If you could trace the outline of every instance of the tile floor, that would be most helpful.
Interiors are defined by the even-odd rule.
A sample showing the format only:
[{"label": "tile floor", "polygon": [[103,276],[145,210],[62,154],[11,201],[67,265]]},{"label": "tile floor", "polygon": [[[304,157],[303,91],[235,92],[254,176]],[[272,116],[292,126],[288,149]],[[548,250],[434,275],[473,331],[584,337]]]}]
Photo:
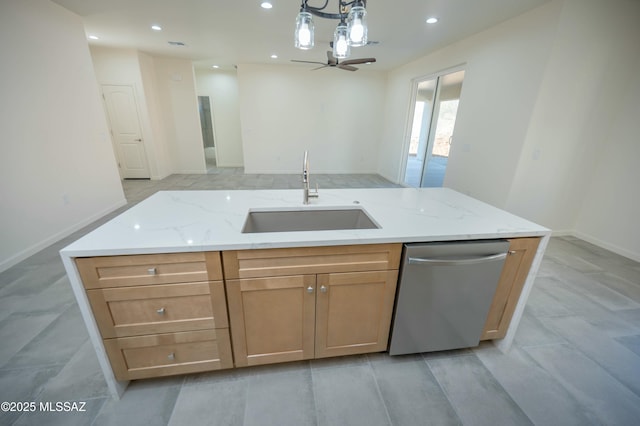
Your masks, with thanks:
[{"label": "tile floor", "polygon": [[[377,354],[274,365],[133,382],[120,401],[110,399],[57,251],[108,219],[108,216],[0,274],[0,401],[85,401],[85,412],[0,412],[0,425],[324,425],[623,425],[637,425],[640,421],[640,264],[574,238],[552,238],[511,351],[505,355],[488,342],[474,349],[394,357]],[[160,189],[299,188],[299,175],[244,175],[241,170],[220,170],[214,175],[175,175],[161,181],[126,181],[123,186],[130,206]],[[394,186],[378,176],[315,175],[321,187]]]}]

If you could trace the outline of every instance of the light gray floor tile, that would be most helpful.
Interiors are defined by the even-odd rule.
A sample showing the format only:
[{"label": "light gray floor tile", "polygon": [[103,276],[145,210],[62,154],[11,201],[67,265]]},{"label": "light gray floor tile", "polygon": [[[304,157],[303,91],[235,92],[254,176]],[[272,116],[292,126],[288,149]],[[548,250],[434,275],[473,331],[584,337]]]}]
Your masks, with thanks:
[{"label": "light gray floor tile", "polygon": [[404,425],[460,425],[461,421],[423,359],[420,355],[410,356],[391,357],[385,354],[369,356],[376,380],[393,425],[397,426]]},{"label": "light gray floor tile", "polygon": [[603,424],[612,425],[635,425],[640,417],[640,398],[609,374],[596,363],[588,358],[579,351],[567,344],[523,348],[527,353],[556,379],[587,409],[595,414]]},{"label": "light gray floor tile", "polygon": [[640,283],[635,284],[612,273],[606,272],[607,273],[593,275],[593,278],[600,283],[621,294],[622,294],[640,304]]},{"label": "light gray floor tile", "polygon": [[109,397],[109,393],[94,348],[88,339],[60,372],[46,384],[40,397],[44,401],[65,401],[80,400],[91,398]]},{"label": "light gray floor tile", "polygon": [[[81,426],[90,425],[106,401],[106,398],[98,398],[96,399],[89,399],[81,401],[72,401],[56,399],[57,400],[51,400],[53,409],[48,408],[43,411],[38,410],[34,412],[24,413],[13,426],[31,426],[36,425],[59,426]],[[72,404],[76,402],[76,405],[68,405],[68,410],[64,404],[58,412],[56,402],[68,402]],[[81,407],[78,402],[86,403]]]},{"label": "light gray floor tile", "polygon": [[600,283],[592,276],[586,276],[582,275],[572,278],[565,276],[563,283],[574,291],[584,295],[594,302],[609,310],[614,310],[635,309],[640,308],[640,304],[620,293]]},{"label": "light gray floor tile", "polygon": [[[10,370],[0,370],[0,402],[35,402],[44,385],[47,381],[58,373],[59,367],[50,367],[48,368],[34,368]],[[18,419],[23,413],[7,411],[7,412],[0,411],[0,425],[10,425]]]},{"label": "light gray floor tile", "polygon": [[616,340],[639,356],[640,356],[640,335],[637,335],[633,336],[628,336],[620,337],[616,338]]},{"label": "light gray floor tile", "polygon": [[[566,305],[554,297],[554,289],[561,285],[561,282],[552,277],[538,277],[535,281],[529,296],[526,307],[534,317],[547,317],[573,315],[572,311],[568,309]],[[542,289],[549,289],[549,292]]]},{"label": "light gray floor tile", "polygon": [[52,324],[59,315],[57,314],[38,314],[34,315],[22,313],[17,313],[10,316],[0,323],[0,363],[0,367],[5,366],[9,360],[32,340],[44,330]]},{"label": "light gray floor tile", "polygon": [[318,425],[362,426],[390,425],[390,421],[383,401],[380,395],[370,365],[363,365],[338,368],[312,368],[312,372],[318,419]]},{"label": "light gray floor tile", "polygon": [[180,392],[168,424],[177,426],[190,425],[202,425],[239,426],[243,425],[247,395],[248,383],[246,379],[223,382],[207,383],[188,386],[183,386]]},{"label": "light gray floor tile", "polygon": [[47,327],[10,359],[2,368],[20,368],[26,366],[42,366],[54,364],[66,364],[71,358],[88,339],[88,334],[77,305],[73,305],[60,315]]},{"label": "light gray floor tile", "polygon": [[599,332],[592,326],[584,320],[578,317],[564,317],[542,320],[548,328],[553,329],[588,357],[595,361],[609,373],[630,389],[640,396],[640,357],[613,339]]},{"label": "light gray floor tile", "polygon": [[485,425],[489,426],[500,425],[528,425],[532,424],[520,407],[516,404],[479,360],[473,355],[448,358],[436,358],[425,360],[463,423],[470,425]]},{"label": "light gray floor tile", "polygon": [[[167,425],[180,391],[180,386],[174,384],[164,384],[160,381],[147,382],[143,381],[137,381],[130,384],[120,400],[109,400],[104,404],[92,425],[97,426],[109,425],[114,426],[119,426],[123,425],[134,426]],[[182,423],[195,425],[196,423]]]},{"label": "light gray floor tile", "polygon": [[248,388],[244,422],[244,426],[280,426],[289,425],[293,426],[316,425],[317,423],[311,375],[311,370],[298,365],[294,371],[280,371],[266,372],[252,376],[248,380]]},{"label": "light gray floor tile", "polygon": [[601,305],[586,297],[584,293],[578,292],[559,281],[551,282],[547,280],[541,280],[539,283],[536,279],[536,285],[538,289],[546,293],[575,315],[580,315],[599,330],[612,337],[616,337],[626,335],[636,334],[637,327],[624,319],[616,313],[621,311],[613,312],[608,310]]},{"label": "light gray floor tile", "polygon": [[556,424],[566,426],[573,425],[577,426],[596,425],[601,423],[592,414],[586,411],[568,391],[534,361],[518,348],[512,348],[506,355],[490,343],[476,350],[476,355],[532,422],[537,425],[552,425]]},{"label": "light gray floor tile", "polygon": [[532,314],[529,307],[526,307],[518,327],[517,333],[514,339],[514,345],[519,347],[543,345],[563,342],[565,340],[553,331],[544,326],[540,319]]},{"label": "light gray floor tile", "polygon": [[28,298],[22,297],[15,308],[15,312],[44,313],[55,313],[59,314],[65,311],[71,306],[77,303],[72,291],[68,278],[64,276],[38,294]]}]

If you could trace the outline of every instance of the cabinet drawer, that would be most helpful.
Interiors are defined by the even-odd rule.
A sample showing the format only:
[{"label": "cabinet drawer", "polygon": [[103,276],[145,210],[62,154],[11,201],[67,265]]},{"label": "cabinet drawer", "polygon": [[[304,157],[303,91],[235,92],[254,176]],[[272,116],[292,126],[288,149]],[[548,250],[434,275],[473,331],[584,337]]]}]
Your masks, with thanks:
[{"label": "cabinet drawer", "polygon": [[158,284],[205,281],[222,279],[222,272],[219,252],[200,252],[196,253],[182,253],[139,255],[95,257],[87,258],[77,258],[76,263],[85,288],[104,288]]},{"label": "cabinet drawer", "polygon": [[228,329],[217,329],[177,333],[110,339],[103,341],[117,380],[127,380],[172,375],[228,368],[233,366]]},{"label": "cabinet drawer", "polygon": [[366,245],[291,248],[273,249],[257,249],[238,251],[223,251],[223,261],[225,269],[226,279],[249,278],[305,274],[312,274],[342,272],[351,272],[398,269],[402,244],[372,244]]},{"label": "cabinet drawer", "polygon": [[207,282],[103,289],[87,290],[87,295],[103,338],[119,337],[228,327],[224,287],[222,281]]}]

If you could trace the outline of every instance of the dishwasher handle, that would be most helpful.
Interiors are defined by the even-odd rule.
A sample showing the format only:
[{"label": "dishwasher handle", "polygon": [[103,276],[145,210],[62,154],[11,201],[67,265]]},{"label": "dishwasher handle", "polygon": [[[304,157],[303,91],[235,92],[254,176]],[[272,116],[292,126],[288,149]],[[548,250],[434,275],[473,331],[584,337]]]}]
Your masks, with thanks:
[{"label": "dishwasher handle", "polygon": [[408,264],[419,265],[445,266],[468,265],[505,259],[509,253],[505,252],[506,253],[500,253],[487,256],[476,257],[457,259],[447,259],[429,258],[407,257]]}]

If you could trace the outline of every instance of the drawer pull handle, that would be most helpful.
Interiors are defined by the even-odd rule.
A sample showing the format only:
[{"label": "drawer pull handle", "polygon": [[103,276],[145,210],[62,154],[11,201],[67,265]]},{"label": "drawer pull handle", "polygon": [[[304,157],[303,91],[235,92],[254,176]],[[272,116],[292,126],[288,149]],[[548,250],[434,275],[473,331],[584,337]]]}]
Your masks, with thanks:
[{"label": "drawer pull handle", "polygon": [[310,286],[307,288],[307,292],[309,293],[313,293],[314,290],[312,286]]},{"label": "drawer pull handle", "polygon": [[516,251],[512,250],[508,251],[508,254],[511,255],[515,255],[516,253]]},{"label": "drawer pull handle", "polygon": [[175,354],[176,353],[172,352],[167,356],[168,360],[172,360],[171,361],[175,360]]},{"label": "drawer pull handle", "polygon": [[157,268],[153,267],[154,268],[149,268],[148,270],[148,274],[151,275],[156,275],[157,273]]},{"label": "drawer pull handle", "polygon": [[320,291],[323,293],[326,293],[327,291],[327,287],[323,285],[320,287]]},{"label": "drawer pull handle", "polygon": [[162,315],[166,314],[164,313],[166,312],[164,307],[161,308],[156,310],[157,314]]}]

